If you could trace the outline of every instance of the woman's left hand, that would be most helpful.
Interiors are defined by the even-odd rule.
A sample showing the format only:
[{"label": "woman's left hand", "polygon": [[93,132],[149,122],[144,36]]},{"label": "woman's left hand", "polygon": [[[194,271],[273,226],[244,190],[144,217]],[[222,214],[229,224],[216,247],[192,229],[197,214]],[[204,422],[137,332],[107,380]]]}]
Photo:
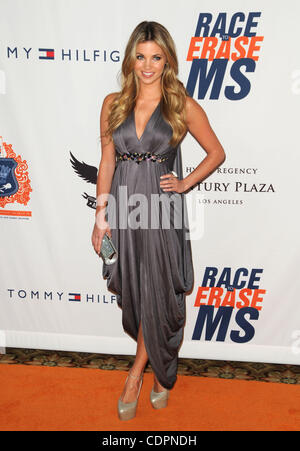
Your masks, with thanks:
[{"label": "woman's left hand", "polygon": [[179,180],[177,175],[173,175],[177,173],[170,172],[172,173],[165,174],[160,177],[161,181],[160,183],[160,187],[165,191],[174,191],[180,193],[184,192],[183,180]]}]

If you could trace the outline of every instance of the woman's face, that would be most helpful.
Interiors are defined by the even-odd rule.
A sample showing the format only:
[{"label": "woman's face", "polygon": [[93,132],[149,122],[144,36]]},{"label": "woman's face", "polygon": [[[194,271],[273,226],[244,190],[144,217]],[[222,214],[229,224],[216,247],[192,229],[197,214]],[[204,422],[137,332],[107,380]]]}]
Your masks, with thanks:
[{"label": "woman's face", "polygon": [[165,64],[167,61],[166,57],[160,46],[153,41],[147,41],[138,44],[136,48],[136,59],[134,67],[134,71],[140,82],[148,85],[154,83],[159,80],[160,81],[164,68]]}]

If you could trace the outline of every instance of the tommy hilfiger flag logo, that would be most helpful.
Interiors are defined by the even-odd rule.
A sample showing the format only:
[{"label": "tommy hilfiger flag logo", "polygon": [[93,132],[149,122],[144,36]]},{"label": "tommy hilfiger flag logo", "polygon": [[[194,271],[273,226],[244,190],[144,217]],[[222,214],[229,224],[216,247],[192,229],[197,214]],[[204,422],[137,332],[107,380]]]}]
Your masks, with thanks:
[{"label": "tommy hilfiger flag logo", "polygon": [[44,52],[45,53],[41,55],[40,54],[39,59],[47,59],[54,60],[54,49],[50,49],[40,48],[39,49],[40,52]]},{"label": "tommy hilfiger flag logo", "polygon": [[81,300],[81,294],[79,293],[69,293],[69,299],[67,300],[71,301],[75,301],[80,302]]}]

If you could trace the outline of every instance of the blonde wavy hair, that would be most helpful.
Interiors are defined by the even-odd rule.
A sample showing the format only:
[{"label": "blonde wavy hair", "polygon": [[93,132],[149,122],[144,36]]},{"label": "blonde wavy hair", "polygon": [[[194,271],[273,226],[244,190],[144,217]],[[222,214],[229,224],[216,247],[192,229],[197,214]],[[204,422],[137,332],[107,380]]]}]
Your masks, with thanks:
[{"label": "blonde wavy hair", "polygon": [[121,90],[112,102],[110,106],[110,111],[108,117],[108,127],[105,134],[107,136],[111,136],[114,130],[118,128],[127,118],[134,108],[139,94],[139,81],[134,71],[134,67],[136,60],[136,48],[139,43],[151,40],[161,47],[166,56],[166,64],[161,78],[162,100],[162,114],[173,130],[173,134],[169,144],[173,147],[176,147],[186,134],[187,128],[185,118],[185,101],[188,94],[182,82],[177,78],[178,70],[178,63],[174,41],[165,27],[156,22],[142,21],[134,30],[131,35],[127,44],[121,70]]}]

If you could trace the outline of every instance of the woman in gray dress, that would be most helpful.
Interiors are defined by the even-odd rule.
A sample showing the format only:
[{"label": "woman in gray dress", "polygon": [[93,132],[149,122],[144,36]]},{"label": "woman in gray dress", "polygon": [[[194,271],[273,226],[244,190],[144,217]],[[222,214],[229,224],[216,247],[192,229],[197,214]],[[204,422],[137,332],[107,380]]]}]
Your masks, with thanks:
[{"label": "woman in gray dress", "polygon": [[[174,42],[166,28],[156,22],[144,21],[137,26],[130,36],[122,65],[122,88],[120,92],[107,95],[103,103],[100,120],[102,154],[98,174],[96,219],[92,235],[92,244],[98,255],[105,232],[111,237],[118,251],[117,261],[110,265],[103,264],[103,277],[107,279],[107,287],[116,293],[118,306],[122,308],[122,322],[124,330],[137,342],[136,357],[127,377],[123,391],[118,401],[118,412],[120,420],[127,420],[135,416],[145,366],[149,358],[154,374],[154,382],[150,397],[153,408],[166,407],[170,391],[176,381],[178,351],[182,341],[185,318],[185,296],[193,287],[194,275],[185,196],[189,189],[212,173],[225,159],[224,150],[210,125],[205,112],[196,101],[191,98],[178,78],[178,64]],[[181,151],[180,145],[187,132],[191,133],[205,151],[207,155],[189,175],[183,178]]]}]

